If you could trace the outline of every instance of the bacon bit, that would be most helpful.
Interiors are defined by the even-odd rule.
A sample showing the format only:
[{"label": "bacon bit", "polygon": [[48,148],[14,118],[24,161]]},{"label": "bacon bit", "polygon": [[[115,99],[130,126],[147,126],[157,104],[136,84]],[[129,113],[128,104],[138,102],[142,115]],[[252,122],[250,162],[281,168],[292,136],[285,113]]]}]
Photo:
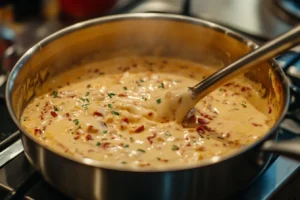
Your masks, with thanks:
[{"label": "bacon bit", "polygon": [[256,127],[261,127],[262,125],[261,124],[253,123],[251,124]]},{"label": "bacon bit", "polygon": [[52,117],[57,117],[58,116],[56,112],[55,111],[51,111],[50,113]]},{"label": "bacon bit", "polygon": [[197,122],[198,120],[198,124],[205,125],[205,124],[209,124],[209,122],[202,118],[198,118]]},{"label": "bacon bit", "polygon": [[93,140],[92,136],[89,134],[86,135],[86,140],[89,140],[87,141],[92,140]]},{"label": "bacon bit", "polygon": [[153,139],[158,135],[155,133],[154,132],[152,136],[148,136],[147,139],[151,145],[152,143],[153,145]]},{"label": "bacon bit", "polygon": [[41,130],[37,128],[34,129],[34,134],[37,135],[38,134],[42,134],[42,130]]},{"label": "bacon bit", "polygon": [[119,146],[123,147],[125,145],[122,143],[120,143]]},{"label": "bacon bit", "polygon": [[208,120],[213,120],[213,116],[212,118],[210,115],[203,113],[201,113],[199,114],[205,118],[210,119]]},{"label": "bacon bit", "polygon": [[98,131],[99,130],[93,127],[95,126],[89,125],[87,129],[87,132],[90,133],[97,133]]},{"label": "bacon bit", "polygon": [[93,149],[90,149],[89,148],[88,153],[95,152]]},{"label": "bacon bit", "polygon": [[272,109],[269,105],[269,109],[268,112],[269,114],[272,113]]},{"label": "bacon bit", "polygon": [[189,142],[187,145],[186,143],[186,147],[190,147],[191,145]]},{"label": "bacon bit", "polygon": [[99,116],[103,117],[103,114],[99,112],[95,111],[93,114],[93,116]]},{"label": "bacon bit", "polygon": [[188,123],[195,123],[196,119],[196,116],[195,115],[191,115],[187,120]]},{"label": "bacon bit", "polygon": [[41,112],[40,119],[43,120],[44,120],[44,112]]},{"label": "bacon bit", "polygon": [[142,125],[136,129],[135,130],[134,132],[137,133],[139,133],[143,131],[144,129],[144,125]]},{"label": "bacon bit", "polygon": [[47,126],[43,126],[42,130],[44,131],[45,130]]},{"label": "bacon bit", "polygon": [[111,138],[112,140],[115,139],[115,136],[112,136]]},{"label": "bacon bit", "polygon": [[151,166],[150,165],[150,163],[143,163],[145,162],[137,164],[141,167]]},{"label": "bacon bit", "polygon": [[189,137],[187,136],[186,135],[185,140],[189,140]]},{"label": "bacon bit", "polygon": [[233,82],[230,82],[224,85],[224,86],[228,87],[234,84]]},{"label": "bacon bit", "polygon": [[78,140],[80,136],[78,135],[74,137],[74,140]]},{"label": "bacon bit", "polygon": [[129,119],[128,118],[124,118],[120,121],[128,124],[129,124]]},{"label": "bacon bit", "polygon": [[68,82],[65,84],[69,86],[71,84]]},{"label": "bacon bit", "polygon": [[94,72],[94,73],[98,73],[99,71],[99,69],[95,69]]},{"label": "bacon bit", "polygon": [[235,84],[234,87],[240,87],[240,85],[239,84]]},{"label": "bacon bit", "polygon": [[127,94],[121,93],[122,94],[118,94],[118,97],[127,97]]},{"label": "bacon bit", "polygon": [[110,143],[108,142],[104,142],[106,143],[103,143],[102,147],[105,149],[109,147]]},{"label": "bacon bit", "polygon": [[159,137],[156,139],[158,142],[164,142],[165,140],[163,138]]},{"label": "bacon bit", "polygon": [[240,94],[236,92],[232,94],[232,96],[236,96]]},{"label": "bacon bit", "polygon": [[150,112],[148,114],[149,117],[153,116],[153,114],[154,113]]}]

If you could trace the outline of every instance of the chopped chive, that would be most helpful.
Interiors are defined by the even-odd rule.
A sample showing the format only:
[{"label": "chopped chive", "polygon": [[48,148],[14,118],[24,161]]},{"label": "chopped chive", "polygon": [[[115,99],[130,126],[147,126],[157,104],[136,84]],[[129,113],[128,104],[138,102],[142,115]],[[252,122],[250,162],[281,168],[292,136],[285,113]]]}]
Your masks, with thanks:
[{"label": "chopped chive", "polygon": [[173,151],[175,151],[179,150],[179,147],[175,145],[173,145],[172,148]]},{"label": "chopped chive", "polygon": [[147,101],[147,98],[143,96],[142,95],[142,99],[145,101]]},{"label": "chopped chive", "polygon": [[107,95],[111,98],[117,94],[114,93],[108,93]]},{"label": "chopped chive", "polygon": [[79,120],[77,119],[75,119],[72,121],[76,124],[74,125],[78,125],[79,124]]},{"label": "chopped chive", "polygon": [[108,107],[112,109],[112,107],[113,109],[112,104],[108,104]]},{"label": "chopped chive", "polygon": [[124,147],[124,148],[128,148],[129,146],[127,143]]},{"label": "chopped chive", "polygon": [[248,107],[243,103],[240,104],[245,108]]},{"label": "chopped chive", "polygon": [[159,104],[161,103],[161,99],[157,99],[156,101],[158,105]]},{"label": "chopped chive", "polygon": [[90,104],[83,104],[82,107],[86,110],[89,108],[87,106]]},{"label": "chopped chive", "polygon": [[125,86],[122,88],[125,90],[127,90],[127,87]]},{"label": "chopped chive", "polygon": [[96,145],[98,146],[101,146],[101,143],[99,142],[98,141]]},{"label": "chopped chive", "polygon": [[55,106],[53,106],[55,112],[56,110],[56,112],[60,110]]},{"label": "chopped chive", "polygon": [[164,90],[165,86],[164,88],[164,83],[161,83],[159,86],[159,88],[163,88]]},{"label": "chopped chive", "polygon": [[58,92],[57,91],[53,91],[52,95],[54,97],[52,98],[57,98]]},{"label": "chopped chive", "polygon": [[143,153],[145,153],[145,150],[141,149],[137,149],[137,151],[139,151]]},{"label": "chopped chive", "polygon": [[89,96],[90,92],[86,92],[86,95],[84,96]]},{"label": "chopped chive", "polygon": [[171,136],[173,135],[169,132],[166,132],[165,135],[167,136]]},{"label": "chopped chive", "polygon": [[103,134],[105,134],[109,131],[105,130],[104,129]]},{"label": "chopped chive", "polygon": [[204,137],[201,133],[197,134],[202,138],[204,138]]},{"label": "chopped chive", "polygon": [[119,112],[113,111],[111,111],[111,114],[119,116],[120,115]]},{"label": "chopped chive", "polygon": [[130,136],[130,141],[133,142],[135,140],[131,137]]}]

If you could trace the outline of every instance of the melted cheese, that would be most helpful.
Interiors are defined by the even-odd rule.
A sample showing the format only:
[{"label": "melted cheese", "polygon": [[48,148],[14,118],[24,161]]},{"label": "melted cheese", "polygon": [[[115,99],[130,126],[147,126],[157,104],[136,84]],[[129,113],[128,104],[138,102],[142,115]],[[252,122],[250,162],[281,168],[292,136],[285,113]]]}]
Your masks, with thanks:
[{"label": "melted cheese", "polygon": [[37,96],[25,109],[22,116],[22,125],[27,131],[49,147],[73,156],[94,159],[106,164],[131,167],[158,168],[163,168],[167,166],[187,166],[207,160],[218,160],[221,156],[230,154],[254,142],[263,136],[274,123],[270,115],[264,114],[250,103],[261,101],[260,105],[268,106],[267,101],[262,99],[246,79],[240,77],[225,85],[204,98],[195,106],[194,114],[190,116],[189,121],[193,126],[185,128],[181,124],[167,118],[159,117],[162,110],[169,109],[168,104],[164,104],[168,93],[184,89],[197,83],[211,73],[211,69],[192,62],[159,58],[137,58],[133,57],[115,59],[103,62],[95,62],[66,72],[50,80],[37,92]]}]

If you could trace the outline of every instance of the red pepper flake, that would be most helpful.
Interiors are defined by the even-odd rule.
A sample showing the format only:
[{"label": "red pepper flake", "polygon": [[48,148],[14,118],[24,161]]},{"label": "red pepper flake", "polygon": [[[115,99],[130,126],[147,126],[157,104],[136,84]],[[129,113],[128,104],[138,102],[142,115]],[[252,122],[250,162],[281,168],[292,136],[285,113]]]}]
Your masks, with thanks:
[{"label": "red pepper flake", "polygon": [[58,116],[56,112],[55,111],[51,111],[50,113],[52,117],[57,117]]},{"label": "red pepper flake", "polygon": [[194,115],[193,115],[189,116],[189,118],[187,120],[188,123],[195,123],[196,119],[196,116]]},{"label": "red pepper flake", "polygon": [[144,125],[141,126],[134,130],[136,131],[133,132],[138,133],[139,133],[143,131],[144,129]]},{"label": "red pepper flake", "polygon": [[129,124],[129,119],[128,118],[124,118],[120,121],[128,124]]},{"label": "red pepper flake", "polygon": [[242,87],[241,90],[243,92],[250,90],[250,88],[248,87]]},{"label": "red pepper flake", "polygon": [[87,132],[90,133],[97,133],[98,131],[99,130],[93,127],[95,126],[89,125],[87,129]]},{"label": "red pepper flake", "polygon": [[87,141],[92,140],[93,140],[92,136],[89,134],[86,135],[86,140],[89,140]]},{"label": "red pepper flake", "polygon": [[74,137],[74,140],[78,140],[80,136],[78,135]]},{"label": "red pepper flake", "polygon": [[269,109],[268,112],[269,114],[272,113],[272,109],[269,105]]},{"label": "red pepper flake", "polygon": [[203,128],[208,131],[211,132],[215,132],[215,130],[205,125],[204,124]]},{"label": "red pepper flake", "polygon": [[148,115],[149,117],[153,116],[153,112],[149,112]]},{"label": "red pepper flake", "polygon": [[42,130],[41,130],[37,128],[34,129],[34,134],[37,135],[38,134],[42,134]]},{"label": "red pepper flake", "polygon": [[127,97],[127,94],[121,93],[122,94],[118,94],[118,97]]},{"label": "red pepper flake", "polygon": [[228,87],[234,84],[233,82],[230,82],[224,85],[224,86]]},{"label": "red pepper flake", "polygon": [[204,134],[205,132],[204,128],[202,127],[204,126],[199,125],[198,127],[197,125],[196,131],[200,134]]},{"label": "red pepper flake", "polygon": [[153,139],[158,135],[155,133],[154,132],[152,136],[148,136],[147,139],[151,145],[152,143],[153,145]]},{"label": "red pepper flake", "polygon": [[102,118],[103,114],[102,113],[95,111],[93,114],[93,116],[101,116]]},{"label": "red pepper flake", "polygon": [[202,118],[198,118],[197,122],[198,120],[198,124],[205,125],[205,124],[209,124],[209,122]]},{"label": "red pepper flake", "polygon": [[105,144],[104,142],[102,146],[104,149],[109,147],[110,143],[108,142],[105,142]]},{"label": "red pepper flake", "polygon": [[210,115],[203,113],[201,113],[199,114],[205,118],[210,119],[208,120],[213,120],[213,116],[212,118]]},{"label": "red pepper flake", "polygon": [[71,121],[70,114],[68,113],[66,113],[66,116],[69,121]]},{"label": "red pepper flake", "polygon": [[187,136],[186,135],[185,140],[189,140],[189,137]]},{"label": "red pepper flake", "polygon": [[256,127],[261,127],[262,125],[261,124],[253,123],[251,124]]},{"label": "red pepper flake", "polygon": [[44,120],[44,112],[41,112],[40,119],[43,120]]}]

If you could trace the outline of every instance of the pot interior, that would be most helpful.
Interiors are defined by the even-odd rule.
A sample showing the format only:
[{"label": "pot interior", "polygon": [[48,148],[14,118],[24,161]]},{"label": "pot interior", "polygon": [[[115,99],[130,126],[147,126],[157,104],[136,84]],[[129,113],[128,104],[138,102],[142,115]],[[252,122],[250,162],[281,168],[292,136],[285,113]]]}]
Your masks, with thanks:
[{"label": "pot interior", "polygon": [[[131,15],[103,18],[93,20],[77,24],[69,28],[63,30],[47,38],[36,45],[27,52],[16,65],[11,74],[8,85],[7,92],[8,105],[11,109],[16,121],[19,120],[23,110],[28,103],[35,95],[35,91],[49,78],[74,67],[79,67],[83,64],[97,60],[105,60],[117,57],[132,56],[156,56],[174,58],[192,61],[204,65],[211,67],[217,70],[232,62],[253,49],[256,45],[232,32],[210,23],[202,21],[170,15],[152,14],[143,14],[139,15]],[[261,83],[257,91],[273,105],[272,111],[274,118],[279,119],[286,104],[287,99],[286,92],[286,85],[282,84],[285,80],[281,70],[278,66],[273,63],[265,63],[246,73],[243,75],[255,82]],[[262,112],[266,113],[270,112],[269,107],[258,107]]]}]

